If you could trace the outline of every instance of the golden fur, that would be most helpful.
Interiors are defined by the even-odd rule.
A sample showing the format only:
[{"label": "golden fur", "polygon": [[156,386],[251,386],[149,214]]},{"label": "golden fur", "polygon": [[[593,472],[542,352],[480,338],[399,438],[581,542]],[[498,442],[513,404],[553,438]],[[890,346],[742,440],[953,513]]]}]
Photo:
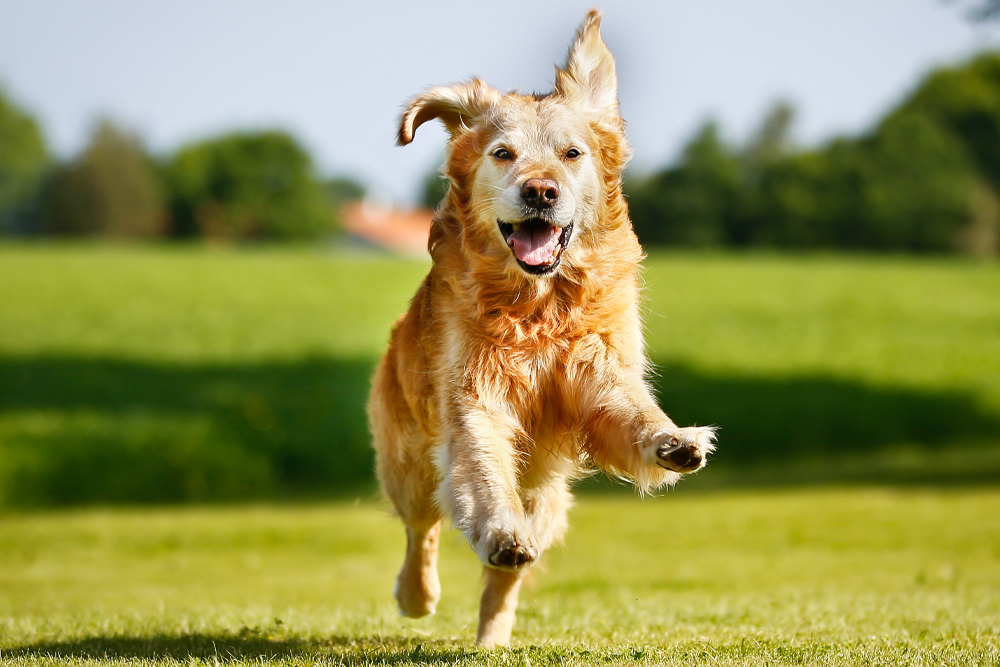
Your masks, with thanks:
[{"label": "golden fur", "polygon": [[[398,142],[408,144],[419,124],[439,118],[451,133],[446,169],[451,188],[436,215],[428,246],[434,263],[406,313],[395,325],[387,351],[375,374],[369,412],[381,485],[406,526],[408,546],[395,593],[402,613],[413,618],[434,612],[440,593],[435,563],[442,519],[445,515],[463,532],[484,565],[485,581],[478,634],[478,642],[490,647],[509,643],[521,580],[529,565],[566,531],[571,483],[593,465],[644,490],[660,487],[703,466],[714,439],[710,427],[678,428],[655,403],[643,378],[647,363],[641,332],[638,272],[642,251],[634,235],[621,189],[621,174],[630,155],[618,106],[615,64],[599,33],[600,15],[592,10],[578,32],[565,66],[557,71],[555,90],[547,95],[502,94],[478,80],[430,90],[413,101],[402,118]],[[543,263],[522,248],[531,231],[514,239],[530,217],[560,244]],[[548,201],[538,205],[538,191],[526,191],[528,182],[546,184]]]}]

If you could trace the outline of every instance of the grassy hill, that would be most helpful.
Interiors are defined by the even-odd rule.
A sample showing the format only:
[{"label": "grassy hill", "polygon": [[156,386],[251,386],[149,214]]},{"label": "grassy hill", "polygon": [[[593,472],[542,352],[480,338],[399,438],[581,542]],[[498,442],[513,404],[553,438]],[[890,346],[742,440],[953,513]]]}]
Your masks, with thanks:
[{"label": "grassy hill", "polygon": [[[428,265],[300,248],[218,249],[179,246],[2,245],[0,251],[0,503],[11,506],[345,495],[371,490],[371,459],[363,410],[369,374],[396,317],[400,315]],[[866,481],[901,483],[992,483],[1000,481],[1000,266],[952,260],[818,256],[655,254],[645,264],[649,350],[659,369],[654,381],[664,407],[678,422],[720,425],[720,449],[711,466],[687,485],[700,488],[737,484]]]}]

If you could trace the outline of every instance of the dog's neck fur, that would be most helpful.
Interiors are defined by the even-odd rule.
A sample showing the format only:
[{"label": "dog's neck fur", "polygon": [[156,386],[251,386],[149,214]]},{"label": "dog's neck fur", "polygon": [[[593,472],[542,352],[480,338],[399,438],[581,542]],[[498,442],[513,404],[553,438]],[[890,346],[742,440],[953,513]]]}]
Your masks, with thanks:
[{"label": "dog's neck fur", "polygon": [[575,246],[564,255],[564,262],[552,276],[530,276],[511,264],[505,247],[478,247],[461,231],[468,223],[462,217],[472,214],[452,188],[436,217],[429,245],[434,262],[431,278],[449,285],[453,298],[467,305],[462,311],[475,314],[469,325],[499,345],[510,346],[547,339],[563,344],[588,332],[602,332],[636,312],[635,293],[642,253],[631,227],[617,177],[612,192],[600,210],[602,221],[579,233]]}]

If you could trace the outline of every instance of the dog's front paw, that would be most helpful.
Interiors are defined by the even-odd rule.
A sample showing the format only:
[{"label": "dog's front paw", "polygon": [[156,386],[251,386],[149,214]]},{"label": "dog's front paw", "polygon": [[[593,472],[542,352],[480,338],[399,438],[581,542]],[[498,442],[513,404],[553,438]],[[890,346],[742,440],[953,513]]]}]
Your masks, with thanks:
[{"label": "dog's front paw", "polygon": [[663,468],[682,474],[694,472],[705,466],[708,454],[715,449],[715,429],[711,427],[686,427],[658,433],[653,438],[648,450],[653,463]]},{"label": "dog's front paw", "polygon": [[496,549],[492,551],[488,557],[488,562],[495,567],[508,570],[516,570],[534,561],[537,557],[537,550],[529,543],[522,544],[512,537],[503,540],[497,544]]},{"label": "dog's front paw", "polygon": [[484,564],[500,569],[511,571],[516,571],[532,563],[539,555],[539,551],[532,540],[524,537],[514,531],[502,530],[487,531],[476,550]]}]

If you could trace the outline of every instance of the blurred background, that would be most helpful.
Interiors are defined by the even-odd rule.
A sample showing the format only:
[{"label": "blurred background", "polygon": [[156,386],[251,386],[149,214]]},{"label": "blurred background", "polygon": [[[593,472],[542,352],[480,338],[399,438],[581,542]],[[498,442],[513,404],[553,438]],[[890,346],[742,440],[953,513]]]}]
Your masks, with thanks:
[{"label": "blurred background", "polygon": [[[590,2],[512,2],[497,6],[452,3],[202,2],[142,3],[0,0],[0,506],[336,497],[375,494],[364,407],[370,374],[397,317],[427,270],[426,235],[444,184],[437,173],[446,137],[440,127],[425,126],[405,150],[393,145],[402,104],[425,88],[478,75],[502,90],[546,91]],[[1000,3],[976,0],[809,3],[769,0],[753,3],[618,2],[604,7],[603,35],[618,60],[621,102],[635,156],[624,183],[637,233],[646,248],[647,330],[658,396],[676,422],[720,425],[720,449],[714,463],[685,488],[822,483],[967,485],[1000,483],[1000,71]]]}]

